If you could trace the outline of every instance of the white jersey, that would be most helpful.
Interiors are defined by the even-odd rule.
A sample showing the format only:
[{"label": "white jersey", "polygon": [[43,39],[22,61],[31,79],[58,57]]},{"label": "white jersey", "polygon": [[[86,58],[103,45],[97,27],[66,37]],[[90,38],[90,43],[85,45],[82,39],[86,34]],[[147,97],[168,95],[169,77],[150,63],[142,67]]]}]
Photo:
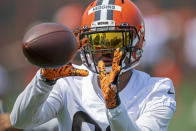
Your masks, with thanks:
[{"label": "white jersey", "polygon": [[78,76],[59,79],[53,87],[48,85],[40,79],[40,74],[39,70],[34,78],[26,88],[19,96],[16,101],[10,116],[12,125],[19,128],[29,128],[37,126],[48,121],[53,118],[57,117],[59,123],[58,125],[60,131],[109,131],[109,130],[116,131],[132,131],[139,130],[164,131],[166,130],[176,108],[176,105],[173,85],[170,79],[166,78],[159,78],[151,77],[145,73],[134,69],[132,76],[125,88],[119,93],[121,104],[117,107],[113,109],[106,109],[101,91],[97,83],[96,76],[97,75],[89,71],[89,75],[86,77],[80,77]]}]

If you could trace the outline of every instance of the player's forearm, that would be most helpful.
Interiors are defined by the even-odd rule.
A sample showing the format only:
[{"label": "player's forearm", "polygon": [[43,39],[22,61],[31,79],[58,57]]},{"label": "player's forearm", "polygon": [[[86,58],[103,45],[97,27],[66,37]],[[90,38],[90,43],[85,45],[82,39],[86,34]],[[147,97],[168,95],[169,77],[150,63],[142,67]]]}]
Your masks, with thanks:
[{"label": "player's forearm", "polygon": [[48,97],[49,94],[52,89],[52,87],[42,81],[39,75],[39,71],[37,74],[31,82],[21,94],[20,94],[15,103],[12,111],[10,116],[11,122],[13,126],[21,128],[25,128],[30,127],[38,123],[39,123],[40,118],[41,116],[39,115],[42,109],[42,107],[44,103]]},{"label": "player's forearm", "polygon": [[113,109],[107,109],[107,116],[109,121],[110,127],[112,131],[140,131],[139,127],[137,126],[135,121],[131,120],[131,118],[129,117],[127,112],[123,104],[120,104],[119,106]]}]

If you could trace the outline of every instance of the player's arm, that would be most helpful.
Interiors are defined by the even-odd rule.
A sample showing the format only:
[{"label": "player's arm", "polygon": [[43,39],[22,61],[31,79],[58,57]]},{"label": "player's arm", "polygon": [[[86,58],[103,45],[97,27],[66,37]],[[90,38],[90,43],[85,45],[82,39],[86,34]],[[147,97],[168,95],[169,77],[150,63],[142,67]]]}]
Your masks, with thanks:
[{"label": "player's arm", "polygon": [[[88,75],[88,71],[74,68],[71,63],[68,64],[62,67],[54,69],[49,69],[41,68],[37,73],[33,79],[28,85],[25,89],[18,97],[15,103],[10,116],[11,124],[16,127],[21,128],[25,128],[34,127],[46,122],[55,117],[60,109],[61,109],[62,103],[62,97],[61,93],[60,88],[57,81],[59,78],[73,76],[86,76]],[[89,40],[85,39],[80,41],[78,45],[78,49],[79,49],[86,44]]]},{"label": "player's arm", "polygon": [[[36,75],[33,79],[28,85],[22,93],[17,98],[11,113],[10,117],[11,123],[14,127],[21,128],[32,128],[32,127],[40,125],[43,122],[47,122],[47,120],[54,117],[55,113],[56,112],[49,111],[49,109],[56,110],[60,109],[59,104],[61,102],[55,100],[59,100],[59,98],[54,99],[54,102],[59,106],[53,107],[55,108],[52,107],[48,109],[46,107],[49,104],[46,104],[46,101],[50,93],[55,85],[49,84],[42,79],[40,73],[40,71],[38,71]],[[45,107],[46,108],[44,110],[43,107]],[[43,118],[42,119],[42,120],[39,119]],[[54,96],[57,97],[59,96]]]},{"label": "player's arm", "polygon": [[122,103],[121,105],[113,109],[107,109],[107,115],[110,125],[111,130],[113,131],[117,131],[121,130],[126,131],[167,131],[168,126],[171,119],[173,115],[174,111],[171,107],[163,106],[157,107],[152,110],[148,112],[143,113],[138,119],[137,121],[132,120],[131,116],[128,116],[127,110],[126,109]]},{"label": "player's arm", "polygon": [[58,111],[61,109],[62,103],[61,93],[57,80],[62,77],[75,76],[87,76],[88,72],[84,70],[80,70],[75,68],[70,64],[68,64],[63,67],[56,69],[42,69],[38,71],[36,75],[33,79],[25,89],[18,97],[15,103],[12,111],[10,116],[12,125],[19,128],[27,128],[37,126],[55,117]]}]

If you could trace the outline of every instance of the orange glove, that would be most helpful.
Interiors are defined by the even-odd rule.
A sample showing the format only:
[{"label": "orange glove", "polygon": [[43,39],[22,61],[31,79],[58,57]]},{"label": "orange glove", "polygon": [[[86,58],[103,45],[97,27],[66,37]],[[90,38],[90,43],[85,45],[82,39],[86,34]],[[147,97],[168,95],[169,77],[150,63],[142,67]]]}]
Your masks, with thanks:
[{"label": "orange glove", "polygon": [[47,69],[43,68],[41,69],[41,73],[42,77],[46,78],[47,79],[52,81],[56,81],[58,79],[63,77],[74,76],[86,76],[88,75],[88,71],[80,69],[77,69],[73,67],[71,63],[68,64],[62,67],[55,69]]},{"label": "orange glove", "polygon": [[119,50],[119,48],[114,52],[114,56],[112,64],[112,68],[109,74],[106,73],[105,69],[105,65],[103,61],[99,61],[98,63],[98,67],[99,71],[100,82],[102,93],[104,97],[105,102],[107,108],[111,109],[117,107],[120,103],[120,99],[118,95],[118,88],[117,86],[118,82],[118,78],[120,70],[120,66],[119,65],[122,55],[122,51]]},{"label": "orange glove", "polygon": [[[88,43],[89,43],[89,39],[84,37],[83,39],[78,42],[79,44],[78,45],[78,49],[79,49],[84,46]],[[81,30],[78,28],[77,27],[74,31],[75,38],[76,37],[77,37]]]}]

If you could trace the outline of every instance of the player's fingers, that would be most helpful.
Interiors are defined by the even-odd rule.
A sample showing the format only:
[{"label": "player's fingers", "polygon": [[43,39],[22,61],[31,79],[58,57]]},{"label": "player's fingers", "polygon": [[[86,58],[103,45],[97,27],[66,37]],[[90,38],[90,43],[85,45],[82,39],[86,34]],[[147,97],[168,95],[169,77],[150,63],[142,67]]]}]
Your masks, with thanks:
[{"label": "player's fingers", "polygon": [[106,77],[106,71],[104,62],[102,60],[98,62],[98,67],[100,80],[101,80]]},{"label": "player's fingers", "polygon": [[119,66],[120,61],[122,57],[122,50],[121,52],[119,48],[117,48],[114,53],[114,56],[112,64],[112,70],[116,70],[114,69],[118,67],[116,66]]},{"label": "player's fingers", "polygon": [[114,53],[113,63],[119,65],[120,61],[122,57],[122,50],[121,52],[119,48],[118,47]]},{"label": "player's fingers", "polygon": [[87,38],[83,38],[78,45],[78,49],[79,49],[84,46],[88,43],[89,43],[89,39]]},{"label": "player's fingers", "polygon": [[120,71],[120,66],[117,66],[115,69],[110,71],[109,76],[109,82],[112,83],[115,79],[115,78]]},{"label": "player's fingers", "polygon": [[76,38],[80,32],[80,29],[78,28],[76,28],[73,32],[75,36]]}]

